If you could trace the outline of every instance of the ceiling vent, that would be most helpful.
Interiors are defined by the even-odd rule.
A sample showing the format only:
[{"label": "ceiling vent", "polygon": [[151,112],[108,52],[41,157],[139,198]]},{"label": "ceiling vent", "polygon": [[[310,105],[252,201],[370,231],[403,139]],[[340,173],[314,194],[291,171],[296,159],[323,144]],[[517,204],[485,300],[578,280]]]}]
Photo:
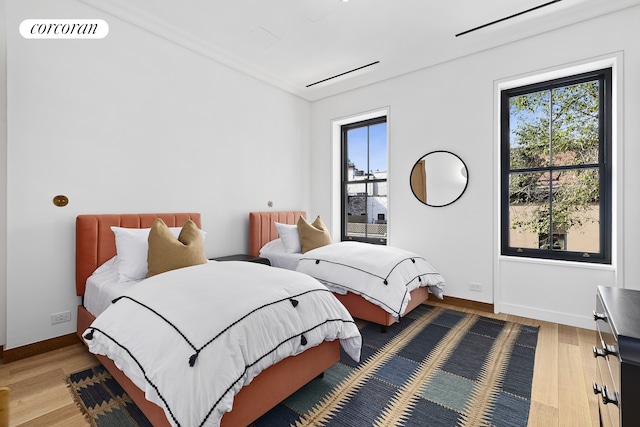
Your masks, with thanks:
[{"label": "ceiling vent", "polygon": [[468,34],[470,33],[487,27],[505,21],[522,15],[562,1],[563,0],[554,0],[534,7],[511,15],[479,26],[473,28],[462,32],[455,35],[457,37]]},{"label": "ceiling vent", "polygon": [[320,80],[310,84],[306,85],[307,88],[316,87],[319,85],[325,86],[324,85],[336,82],[336,78],[337,79],[345,77],[352,77],[359,74],[363,71],[372,71],[375,66],[380,63],[380,61],[376,61],[353,69],[330,77]]}]

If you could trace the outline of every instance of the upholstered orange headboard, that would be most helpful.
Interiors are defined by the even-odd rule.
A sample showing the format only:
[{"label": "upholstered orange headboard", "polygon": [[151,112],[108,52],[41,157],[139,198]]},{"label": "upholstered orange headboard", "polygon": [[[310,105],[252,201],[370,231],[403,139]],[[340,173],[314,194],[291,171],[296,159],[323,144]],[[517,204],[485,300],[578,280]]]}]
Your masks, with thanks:
[{"label": "upholstered orange headboard", "polygon": [[115,236],[110,227],[113,226],[129,228],[150,228],[156,218],[160,218],[170,227],[181,227],[189,218],[201,229],[201,213],[163,213],[159,214],[145,213],[143,214],[115,214],[79,215],[76,220],[76,288],[78,297],[84,295],[86,281],[96,268],[116,255]]},{"label": "upholstered orange headboard", "polygon": [[306,212],[302,211],[280,211],[278,212],[250,212],[249,217],[249,254],[253,256],[258,256],[261,248],[267,243],[278,238],[278,234],[275,226],[275,222],[295,225],[300,217],[306,218]]}]

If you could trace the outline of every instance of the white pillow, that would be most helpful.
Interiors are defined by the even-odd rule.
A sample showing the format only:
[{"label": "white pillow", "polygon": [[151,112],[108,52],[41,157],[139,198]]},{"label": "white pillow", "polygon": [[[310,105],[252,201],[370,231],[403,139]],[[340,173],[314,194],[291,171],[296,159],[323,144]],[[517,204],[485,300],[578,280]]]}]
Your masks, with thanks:
[{"label": "white pillow", "polygon": [[[111,229],[114,233],[116,246],[117,258],[117,266],[119,277],[119,283],[136,280],[141,280],[146,278],[148,270],[147,258],[148,254],[148,237],[150,228],[127,228],[112,226]],[[177,239],[182,227],[170,227],[169,229]],[[206,238],[206,232],[200,230],[203,240]]]},{"label": "white pillow", "polygon": [[276,229],[281,240],[287,253],[301,253],[302,249],[301,246],[300,237],[298,229],[296,225],[292,225],[275,222]]}]

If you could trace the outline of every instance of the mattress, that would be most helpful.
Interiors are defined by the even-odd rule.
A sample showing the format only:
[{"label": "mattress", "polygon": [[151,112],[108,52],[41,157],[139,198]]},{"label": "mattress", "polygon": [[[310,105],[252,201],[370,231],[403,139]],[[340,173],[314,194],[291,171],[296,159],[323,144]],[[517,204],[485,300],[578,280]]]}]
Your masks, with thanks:
[{"label": "mattress", "polygon": [[90,313],[96,317],[104,311],[111,303],[115,298],[121,295],[128,289],[140,281],[118,282],[119,278],[116,264],[117,262],[117,257],[113,257],[95,270],[93,274],[87,279],[83,305]]},{"label": "mattress", "polygon": [[283,244],[280,238],[278,238],[269,242],[262,247],[259,253],[261,257],[269,259],[271,266],[295,271],[297,267],[298,262],[303,255],[302,253],[290,253],[286,252]]}]

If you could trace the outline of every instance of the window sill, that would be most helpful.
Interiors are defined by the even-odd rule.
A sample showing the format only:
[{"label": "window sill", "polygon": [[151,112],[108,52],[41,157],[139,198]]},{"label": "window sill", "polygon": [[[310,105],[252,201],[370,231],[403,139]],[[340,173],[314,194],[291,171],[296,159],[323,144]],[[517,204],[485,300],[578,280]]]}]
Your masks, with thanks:
[{"label": "window sill", "polygon": [[522,263],[544,265],[562,267],[584,269],[590,269],[604,271],[615,271],[616,267],[614,263],[610,264],[591,263],[548,259],[519,257],[504,255],[498,255],[498,262],[505,262]]}]

